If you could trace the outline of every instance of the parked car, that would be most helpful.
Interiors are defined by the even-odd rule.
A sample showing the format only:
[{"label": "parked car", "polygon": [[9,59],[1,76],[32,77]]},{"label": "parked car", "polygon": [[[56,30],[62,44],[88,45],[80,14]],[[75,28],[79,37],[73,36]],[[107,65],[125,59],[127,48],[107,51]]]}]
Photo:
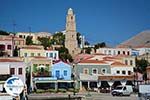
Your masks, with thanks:
[{"label": "parked car", "polygon": [[113,90],[112,90],[111,94],[114,96],[124,96],[122,95],[126,96],[124,95],[129,96],[130,96],[133,91],[132,86],[128,85],[124,85],[126,86],[118,86]]}]

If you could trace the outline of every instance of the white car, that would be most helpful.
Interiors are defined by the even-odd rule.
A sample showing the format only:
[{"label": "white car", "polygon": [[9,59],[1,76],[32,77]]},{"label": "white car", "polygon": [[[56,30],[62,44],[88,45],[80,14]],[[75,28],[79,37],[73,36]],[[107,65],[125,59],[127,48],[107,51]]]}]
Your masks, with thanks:
[{"label": "white car", "polygon": [[124,86],[118,86],[113,90],[112,90],[111,94],[114,96],[121,96],[125,95],[130,96],[133,91],[132,86],[128,85]]}]

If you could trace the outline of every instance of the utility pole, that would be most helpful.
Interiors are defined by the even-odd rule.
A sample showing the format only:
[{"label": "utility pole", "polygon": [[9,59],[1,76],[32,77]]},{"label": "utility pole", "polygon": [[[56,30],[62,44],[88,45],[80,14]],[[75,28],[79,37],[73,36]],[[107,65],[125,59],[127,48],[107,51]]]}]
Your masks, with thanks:
[{"label": "utility pole", "polygon": [[31,37],[31,27],[29,27],[29,33]]},{"label": "utility pole", "polygon": [[14,20],[13,19],[13,24],[12,22],[13,28],[13,32],[15,35],[16,29],[15,31],[16,25],[16,24]]},{"label": "utility pole", "polygon": [[12,24],[13,25],[13,29],[12,40],[12,58],[14,55],[14,42],[15,30],[16,24],[14,20]]}]

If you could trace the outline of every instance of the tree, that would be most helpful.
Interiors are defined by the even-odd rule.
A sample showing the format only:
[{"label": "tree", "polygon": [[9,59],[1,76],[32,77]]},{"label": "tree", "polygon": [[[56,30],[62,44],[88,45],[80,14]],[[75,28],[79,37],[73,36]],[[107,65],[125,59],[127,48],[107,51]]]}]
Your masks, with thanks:
[{"label": "tree", "polygon": [[0,50],[0,57],[3,56],[4,56],[4,54],[3,50]]},{"label": "tree", "polygon": [[31,36],[27,36],[26,41],[26,45],[32,45],[33,44],[32,37]]},{"label": "tree", "polygon": [[0,35],[9,35],[9,33],[5,31],[1,30],[0,31]]},{"label": "tree", "polygon": [[100,42],[102,43],[98,43],[94,45],[94,49],[96,49],[106,47],[106,46],[105,42]]},{"label": "tree", "polygon": [[91,54],[92,48],[90,47],[86,47],[88,48],[84,48],[85,52],[85,53],[90,54]]},{"label": "tree", "polygon": [[18,50],[16,46],[15,49],[13,51],[13,55],[14,57],[18,57]]},{"label": "tree", "polygon": [[85,41],[85,45],[89,45],[91,44],[87,41]]},{"label": "tree", "polygon": [[65,41],[65,35],[61,32],[57,32],[59,33],[55,33],[53,36],[53,37],[52,41],[51,39],[52,43],[53,44],[56,45],[54,44],[60,45],[64,45]]},{"label": "tree", "polygon": [[42,37],[37,39],[41,42],[41,45],[43,45],[44,49],[47,49],[47,47],[50,47],[52,43],[52,42],[49,38],[45,37]]},{"label": "tree", "polygon": [[146,68],[148,65],[148,61],[144,59],[138,60],[137,58],[136,61],[137,71],[143,74],[143,79],[146,80],[147,80],[147,77]]},{"label": "tree", "polygon": [[64,61],[68,61],[68,59],[71,63],[73,61],[72,57],[69,53],[68,49],[63,46],[64,47],[62,47],[55,49],[59,51],[59,55],[60,59]]},{"label": "tree", "polygon": [[145,72],[146,70],[147,65],[148,67],[148,61],[144,59],[138,60],[137,58],[136,61],[136,65],[139,70],[141,70],[141,72]]}]

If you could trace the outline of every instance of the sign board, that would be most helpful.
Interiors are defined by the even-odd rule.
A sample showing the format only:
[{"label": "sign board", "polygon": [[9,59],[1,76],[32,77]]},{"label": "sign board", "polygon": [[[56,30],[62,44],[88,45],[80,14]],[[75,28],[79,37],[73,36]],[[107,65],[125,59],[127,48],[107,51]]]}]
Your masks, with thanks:
[{"label": "sign board", "polygon": [[139,85],[139,93],[150,93],[150,85],[146,84],[144,85]]},{"label": "sign board", "polygon": [[24,85],[21,79],[17,77],[12,77],[8,79],[5,81],[4,87],[6,91],[6,92],[12,96],[17,96],[23,91],[24,87]]}]

